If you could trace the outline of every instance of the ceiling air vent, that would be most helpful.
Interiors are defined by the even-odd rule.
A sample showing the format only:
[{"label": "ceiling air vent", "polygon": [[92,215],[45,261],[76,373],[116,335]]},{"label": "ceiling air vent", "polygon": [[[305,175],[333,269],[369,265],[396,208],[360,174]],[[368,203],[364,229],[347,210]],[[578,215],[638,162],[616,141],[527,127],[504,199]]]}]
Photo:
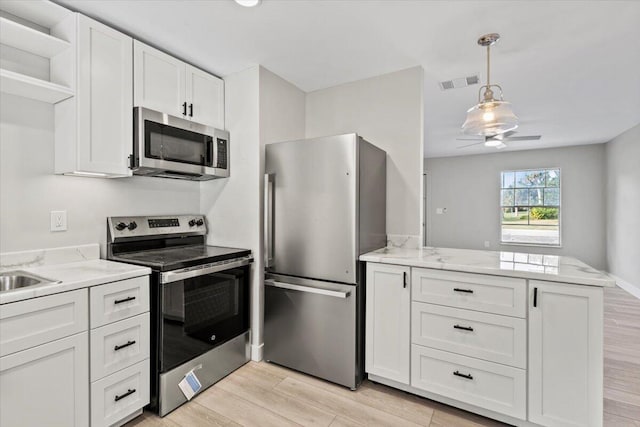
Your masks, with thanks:
[{"label": "ceiling air vent", "polygon": [[445,81],[441,81],[439,84],[442,90],[456,89],[465,87],[479,83],[479,79],[478,75],[472,75],[474,76],[463,77]]}]

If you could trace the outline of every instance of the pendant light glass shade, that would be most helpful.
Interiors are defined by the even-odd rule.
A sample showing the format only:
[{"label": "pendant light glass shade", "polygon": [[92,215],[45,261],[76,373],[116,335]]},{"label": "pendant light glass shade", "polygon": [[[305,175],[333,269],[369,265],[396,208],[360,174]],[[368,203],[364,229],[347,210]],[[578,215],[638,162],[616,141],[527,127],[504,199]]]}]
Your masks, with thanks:
[{"label": "pendant light glass shade", "polygon": [[[462,126],[463,133],[470,135],[475,135],[489,137],[506,133],[515,129],[518,127],[518,118],[513,112],[511,104],[503,100],[501,86],[490,83],[490,47],[500,39],[499,33],[491,33],[483,36],[478,39],[478,44],[487,48],[487,83],[481,87],[478,93],[478,104],[468,110],[466,119]],[[494,96],[495,93],[493,89],[497,90],[499,96]]]},{"label": "pendant light glass shade", "polygon": [[513,112],[511,103],[504,101],[491,101],[489,102],[483,102],[476,105],[468,110],[466,119],[462,127],[463,133],[471,135],[491,136],[501,134],[518,128],[518,118]]}]

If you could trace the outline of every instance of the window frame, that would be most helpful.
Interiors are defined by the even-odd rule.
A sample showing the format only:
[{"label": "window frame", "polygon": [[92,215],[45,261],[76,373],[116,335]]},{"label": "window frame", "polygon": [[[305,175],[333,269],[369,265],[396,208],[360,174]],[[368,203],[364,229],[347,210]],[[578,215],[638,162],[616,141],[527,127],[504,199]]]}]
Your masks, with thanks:
[{"label": "window frame", "polygon": [[[499,214],[498,217],[500,233],[500,244],[510,246],[524,246],[548,248],[562,248],[563,246],[562,232],[563,214],[562,188],[563,176],[562,167],[547,167],[533,168],[511,169],[501,170],[498,177],[499,178],[498,197],[498,210]],[[558,218],[558,244],[531,243],[527,243],[508,241],[503,241],[503,207],[502,202],[503,178],[503,174],[511,172],[514,173],[532,171],[547,171],[550,170],[559,170],[560,181],[558,187],[558,205],[549,207],[557,207],[559,211]],[[538,206],[526,205],[530,209],[533,207],[546,207],[544,205]],[[514,206],[518,206],[515,203],[515,190],[514,193]],[[545,187],[543,188],[553,188],[555,187]],[[524,205],[518,205],[523,207]]]}]

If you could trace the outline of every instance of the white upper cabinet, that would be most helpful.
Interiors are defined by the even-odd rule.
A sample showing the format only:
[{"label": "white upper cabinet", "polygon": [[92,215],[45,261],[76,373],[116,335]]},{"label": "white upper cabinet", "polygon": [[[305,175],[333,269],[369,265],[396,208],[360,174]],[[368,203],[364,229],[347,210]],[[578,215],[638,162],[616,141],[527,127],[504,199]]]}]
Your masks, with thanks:
[{"label": "white upper cabinet", "polygon": [[[74,19],[56,30],[62,33],[74,33],[68,35],[75,41],[76,49],[70,75],[76,82],[76,96],[55,105],[55,173],[94,176],[131,176],[128,166],[128,157],[131,153],[133,144],[133,117],[132,38],[83,15],[75,14]],[[65,74],[64,59],[56,57],[52,62],[52,73]]]},{"label": "white upper cabinet", "polygon": [[134,105],[144,107],[182,118],[187,112],[187,103],[185,87],[185,63],[169,55],[136,40],[134,44]]},{"label": "white upper cabinet", "polygon": [[186,89],[188,104],[188,114],[190,119],[196,122],[214,127],[220,129],[224,129],[224,84],[223,80],[189,65],[186,65]]},{"label": "white upper cabinet", "polygon": [[224,83],[222,79],[207,73],[181,61],[167,54],[135,40],[134,45],[134,106],[140,106],[222,129],[224,128]]},{"label": "white upper cabinet", "polygon": [[529,421],[549,427],[570,426],[602,426],[603,393],[603,290],[599,287],[569,285],[530,280],[529,288]]},{"label": "white upper cabinet", "polygon": [[411,306],[410,287],[410,267],[371,263],[367,263],[366,292],[366,335],[365,368],[367,373],[390,379],[408,385],[410,380],[410,310]]}]

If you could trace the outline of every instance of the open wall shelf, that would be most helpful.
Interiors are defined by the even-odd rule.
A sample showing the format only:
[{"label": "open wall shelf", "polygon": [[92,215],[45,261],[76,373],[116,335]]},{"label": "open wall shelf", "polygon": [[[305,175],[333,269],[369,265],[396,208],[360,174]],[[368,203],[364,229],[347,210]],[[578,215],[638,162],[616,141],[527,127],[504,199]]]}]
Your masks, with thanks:
[{"label": "open wall shelf", "polygon": [[75,95],[70,88],[46,81],[10,71],[4,69],[0,69],[0,91],[6,93],[25,97],[54,104]]}]

